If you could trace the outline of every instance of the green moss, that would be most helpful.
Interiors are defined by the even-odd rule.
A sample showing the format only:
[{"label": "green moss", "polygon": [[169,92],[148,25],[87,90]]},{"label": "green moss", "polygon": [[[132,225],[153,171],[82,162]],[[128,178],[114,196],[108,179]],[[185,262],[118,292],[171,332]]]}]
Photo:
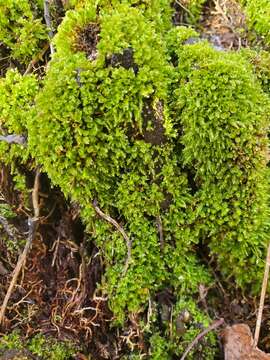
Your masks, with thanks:
[{"label": "green moss", "polygon": [[31,353],[40,357],[43,359],[54,360],[61,360],[70,359],[71,356],[75,354],[74,345],[70,342],[67,341],[63,342],[55,340],[51,338],[45,338],[43,335],[39,334],[30,339],[27,346]]},{"label": "green moss", "polygon": [[21,340],[20,335],[18,331],[13,331],[12,333],[5,335],[4,336],[0,338],[0,350],[5,350],[14,349],[21,350],[23,349],[23,345]]},{"label": "green moss", "polygon": [[22,76],[17,70],[9,70],[6,74],[5,78],[0,78],[0,133],[1,137],[18,137],[23,143],[10,143],[1,139],[0,144],[0,154],[2,163],[9,164],[14,184],[16,190],[21,191],[24,195],[25,204],[28,204],[28,192],[26,184],[25,174],[21,173],[21,165],[23,164],[31,169],[33,165],[27,145],[28,127],[28,121],[32,121],[34,114],[34,100],[39,88],[37,77],[30,75]]},{"label": "green moss", "polygon": [[[196,337],[199,334],[210,325],[210,318],[200,310],[194,300],[181,295],[176,303],[170,309],[166,304],[162,304],[160,317],[156,313],[156,318],[153,317],[147,321],[152,325],[148,328],[150,348],[149,359],[157,360],[162,358],[170,360],[175,356],[181,356],[189,345]],[[212,360],[215,358],[216,350],[216,337],[214,333],[209,333],[205,338],[192,349],[187,358],[191,360],[199,357],[203,359]],[[162,325],[158,324],[158,318],[161,317]],[[152,307],[152,313],[158,310]]]},{"label": "green moss", "polygon": [[268,47],[270,44],[270,4],[268,0],[242,0],[242,2],[245,6],[245,10],[246,12],[249,25],[250,28],[255,30],[262,38]]},{"label": "green moss", "polygon": [[186,8],[187,14],[187,20],[189,24],[196,25],[201,17],[203,5],[205,4],[206,0],[180,0],[181,5],[182,4],[184,11]]},{"label": "green moss", "polygon": [[[37,79],[31,75],[23,76],[14,70],[9,70],[7,73],[5,78],[0,79],[0,120],[1,134],[2,136],[13,135],[18,135],[27,137],[28,129],[28,121],[33,115],[33,110],[34,98],[38,90],[38,86]],[[13,158],[20,156],[21,162],[25,162],[30,155],[24,145],[12,144],[11,145],[7,142],[1,140],[0,145],[1,159],[8,163],[11,163]]]},{"label": "green moss", "polygon": [[[61,187],[65,194],[81,204],[83,217],[93,240],[102,250],[107,270],[101,287],[109,294],[110,307],[122,322],[125,312],[143,311],[148,298],[167,284],[172,284],[177,288],[182,287],[181,276],[185,285],[193,266],[192,254],[195,244],[202,242],[215,254],[224,276],[232,274],[240,286],[259,284],[264,249],[268,240],[267,175],[265,160],[267,124],[267,101],[248,64],[240,55],[215,51],[205,41],[194,45],[183,45],[184,41],[195,34],[193,30],[180,27],[171,31],[164,44],[164,29],[158,30],[146,13],[140,8],[129,7],[128,3],[101,7],[98,15],[92,2],[68,12],[55,40],[57,52],[51,64],[43,89],[37,97],[37,115],[29,124],[29,142],[32,154],[40,161],[53,182]],[[132,241],[132,260],[126,275],[122,275],[127,251],[125,241],[120,233],[108,223],[96,216],[92,204],[95,200],[104,212],[118,219]],[[162,251],[157,226],[158,218],[162,225],[166,240]],[[82,41],[82,33],[92,38],[91,48],[86,48]],[[177,58],[179,65],[175,69],[170,62],[171,57]],[[193,291],[196,291],[199,276],[195,276]],[[259,264],[248,273],[242,270]],[[179,267],[180,257],[188,263]],[[189,183],[192,176],[194,184]]]},{"label": "green moss", "polygon": [[[55,185],[59,186],[66,196],[80,205],[89,240],[98,246],[104,260],[105,272],[100,285],[101,292],[107,296],[116,323],[122,325],[131,313],[142,314],[160,293],[169,289],[173,298],[172,327],[167,323],[160,326],[156,309],[150,324],[142,321],[141,328],[149,342],[153,359],[178,357],[200,330],[198,323],[207,326],[211,320],[196,305],[199,285],[209,285],[213,280],[202,263],[202,250],[215,256],[223,281],[231,275],[239,287],[256,291],[260,285],[266,245],[269,241],[269,190],[267,160],[267,142],[269,100],[265,93],[267,65],[260,66],[260,73],[249,62],[252,57],[239,53],[215,51],[205,40],[189,45],[186,40],[199,36],[192,28],[171,27],[172,10],[167,2],[155,0],[150,1],[110,1],[102,0],[96,3],[89,1],[77,2],[72,10],[67,11],[54,39],[56,50],[41,88],[33,76],[22,76],[11,70],[0,83],[0,116],[3,135],[17,133],[28,137],[28,148],[0,143],[1,154],[7,163],[14,164],[18,161],[31,167],[32,162],[39,163]],[[124,270],[127,255],[127,244],[121,233],[109,222],[100,217],[94,209],[97,205],[104,213],[117,221],[132,243],[131,259],[126,274]],[[211,333],[201,348],[189,355],[191,359],[197,352],[206,359],[214,359],[215,339]],[[192,320],[184,325],[185,333],[179,334],[176,325],[178,316],[185,308],[191,315]],[[43,345],[43,338],[37,338],[29,347],[38,354]],[[191,2],[198,10],[202,2]],[[130,351],[133,358],[139,357],[140,353]]]},{"label": "green moss", "polygon": [[22,353],[22,354],[26,351],[30,352],[31,358],[35,355],[45,360],[67,360],[71,358],[76,353],[75,346],[71,342],[67,341],[58,341],[50,337],[46,337],[41,334],[36,335],[28,340],[23,339],[18,331],[13,331],[13,332],[0,338],[0,352],[4,353],[4,351],[11,350],[15,350]]},{"label": "green moss", "polygon": [[266,94],[270,95],[270,53],[267,51],[261,50],[263,51],[257,51],[248,49],[244,49],[240,52],[242,52],[243,56],[245,56],[252,65],[257,78],[259,81],[263,90],[264,90]]},{"label": "green moss", "polygon": [[0,40],[11,52],[11,57],[24,64],[29,62],[32,58],[36,57],[42,44],[47,37],[47,32],[46,28],[42,23],[40,18],[38,18],[37,9],[35,11],[33,6],[32,8],[30,1],[26,0],[22,0],[18,1],[14,0],[0,0]]},{"label": "green moss", "polygon": [[13,211],[9,204],[3,203],[1,203],[0,206],[0,216],[7,218],[5,219],[10,219],[15,217],[16,215]]},{"label": "green moss", "polygon": [[[175,106],[179,109],[179,118],[183,127],[183,136],[180,140],[184,147],[183,160],[187,167],[192,167],[198,188],[193,200],[197,203],[193,213],[196,226],[204,243],[208,244],[212,252],[216,255],[224,275],[234,275],[239,286],[248,283],[255,286],[258,272],[262,270],[265,247],[268,242],[269,223],[268,196],[267,142],[268,114],[269,101],[261,89],[259,83],[253,74],[251,66],[238,54],[229,54],[217,52],[203,43],[193,45],[187,45],[179,51],[179,72],[180,76],[179,87],[175,89],[176,102]],[[249,272],[244,271],[249,268]]]}]

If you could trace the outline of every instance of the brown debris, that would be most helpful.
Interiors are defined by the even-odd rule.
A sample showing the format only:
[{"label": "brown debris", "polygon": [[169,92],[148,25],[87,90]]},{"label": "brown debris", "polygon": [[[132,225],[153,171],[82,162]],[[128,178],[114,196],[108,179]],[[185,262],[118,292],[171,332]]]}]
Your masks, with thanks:
[{"label": "brown debris", "polygon": [[203,36],[204,36],[217,47],[228,49],[238,49],[247,46],[247,41],[245,38],[247,30],[246,19],[245,15],[239,3],[235,0],[212,0],[210,5],[206,6],[201,24]]},{"label": "brown debris", "polygon": [[253,348],[253,339],[250,328],[245,324],[237,324],[230,327],[226,327],[221,336],[223,340],[224,346],[224,350],[225,360],[270,360],[270,354],[267,354],[257,348]]},{"label": "brown debris", "polygon": [[75,46],[74,46],[76,51],[81,51],[86,53],[87,57],[90,61],[92,61],[96,59],[98,54],[97,49],[97,45],[99,41],[100,28],[99,24],[95,23],[91,23],[81,29],[78,29],[75,41]]},{"label": "brown debris", "polygon": [[26,350],[22,351],[21,351],[13,349],[11,350],[7,350],[3,353],[1,354],[0,352],[0,356],[1,360],[29,360],[38,359],[35,357],[27,351]]}]

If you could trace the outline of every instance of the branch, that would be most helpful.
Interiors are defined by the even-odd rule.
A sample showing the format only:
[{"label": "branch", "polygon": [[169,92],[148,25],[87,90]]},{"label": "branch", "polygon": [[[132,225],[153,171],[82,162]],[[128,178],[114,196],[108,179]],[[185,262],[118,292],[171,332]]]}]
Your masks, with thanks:
[{"label": "branch", "polygon": [[26,137],[22,136],[24,135],[11,134],[9,135],[5,135],[7,136],[0,135],[0,141],[3,141],[8,143],[9,144],[15,144],[26,145]]},{"label": "branch", "polygon": [[39,219],[39,201],[38,203],[39,195],[39,185],[40,171],[37,167],[35,178],[34,187],[32,193],[32,200],[34,212],[34,217],[28,219],[29,230],[29,234],[24,249],[19,258],[13,273],[12,279],[8,289],[1,307],[0,314],[0,324],[2,324],[7,306],[9,300],[17,281],[18,277],[25,262],[30,248],[34,239]]},{"label": "branch", "polygon": [[254,348],[256,348],[258,343],[261,325],[262,320],[262,316],[264,305],[265,298],[267,287],[269,273],[270,263],[270,244],[269,242],[267,253],[264,275],[261,292],[259,308],[258,312],[256,325],[254,338],[253,347]]},{"label": "branch", "polygon": [[41,60],[50,46],[49,43],[46,43],[44,47],[38,55],[33,59],[31,61],[28,66],[23,75],[26,76],[24,75],[30,74],[35,65],[37,64],[39,60]]},{"label": "branch", "polygon": [[50,44],[50,48],[51,54],[54,54],[55,52],[54,48],[51,42],[52,38],[53,40],[54,33],[53,35],[53,30],[51,21],[50,12],[50,4],[49,0],[44,0],[44,16],[47,28],[48,28],[49,32]]},{"label": "branch", "polygon": [[195,337],[195,338],[187,348],[182,356],[180,360],[184,360],[188,354],[197,344],[201,339],[211,331],[214,330],[220,326],[224,323],[224,319],[222,318],[220,319],[215,321],[208,327]]},{"label": "branch", "polygon": [[122,227],[112,218],[108,215],[103,212],[97,205],[97,201],[95,199],[93,202],[93,206],[97,214],[102,218],[114,226],[121,234],[125,240],[126,241],[127,251],[127,257],[126,259],[124,268],[123,273],[126,274],[131,258],[132,241],[129,238]]},{"label": "branch", "polygon": [[156,222],[159,233],[160,241],[160,247],[162,251],[164,248],[164,239],[163,230],[161,217],[159,214],[156,218]]}]

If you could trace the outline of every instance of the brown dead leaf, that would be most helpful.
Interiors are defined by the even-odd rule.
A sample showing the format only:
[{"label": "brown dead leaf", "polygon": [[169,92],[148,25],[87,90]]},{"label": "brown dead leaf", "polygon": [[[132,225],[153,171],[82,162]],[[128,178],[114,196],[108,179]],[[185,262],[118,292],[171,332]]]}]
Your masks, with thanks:
[{"label": "brown dead leaf", "polygon": [[253,349],[253,339],[250,328],[245,324],[237,324],[230,327],[226,327],[221,334],[224,345],[224,350],[225,360],[270,360],[270,354],[267,354],[257,348]]}]

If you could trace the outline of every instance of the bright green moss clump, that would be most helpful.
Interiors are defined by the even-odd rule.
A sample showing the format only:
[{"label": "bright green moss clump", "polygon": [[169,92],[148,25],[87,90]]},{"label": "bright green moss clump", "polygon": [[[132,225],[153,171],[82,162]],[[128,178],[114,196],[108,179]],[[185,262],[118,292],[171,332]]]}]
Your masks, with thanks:
[{"label": "bright green moss clump", "polygon": [[[179,117],[183,131],[183,135],[180,141],[183,146],[183,163],[193,171],[195,183],[194,201],[197,205],[193,213],[195,226],[201,236],[215,254],[224,274],[235,276],[237,282],[241,285],[254,282],[258,275],[258,267],[268,241],[269,214],[268,209],[268,196],[267,141],[268,116],[266,110],[270,102],[261,89],[257,80],[253,75],[251,66],[238,55],[216,52],[204,43],[199,43],[194,45],[186,45],[178,50],[179,88],[175,88],[176,101],[175,105],[179,110]],[[246,268],[250,269],[247,274]]]},{"label": "bright green moss clump", "polygon": [[33,358],[33,356],[37,356],[44,360],[69,360],[76,352],[75,348],[71,342],[67,341],[57,341],[50,337],[46,337],[41,334],[38,334],[31,338],[27,340],[23,339],[18,331],[13,331],[13,332],[4,336],[0,340],[0,356],[5,356],[8,352],[13,351],[16,359],[20,360],[29,359]]},{"label": "bright green moss clump", "polygon": [[4,78],[0,79],[0,122],[1,136],[5,137],[7,141],[0,141],[0,152],[1,162],[10,165],[11,172],[17,189],[21,191],[26,191],[25,180],[25,176],[19,172],[18,167],[21,163],[30,165],[31,161],[28,147],[26,146],[28,133],[28,122],[33,118],[34,114],[33,105],[34,107],[34,100],[39,88],[37,77],[30,75],[22,76],[17,70],[9,70]]},{"label": "bright green moss clump", "polygon": [[[267,133],[267,101],[248,63],[238,55],[217,52],[204,42],[193,45],[183,45],[186,40],[197,35],[192,30],[177,28],[164,38],[163,28],[157,28],[145,8],[120,4],[110,7],[102,6],[98,13],[91,3],[68,12],[55,40],[57,52],[51,64],[43,89],[37,97],[37,115],[29,124],[29,141],[32,153],[41,163],[53,182],[61,187],[64,193],[80,204],[90,237],[102,250],[107,269],[102,285],[103,291],[108,293],[111,308],[119,321],[124,320],[125,312],[142,312],[146,307],[149,299],[169,286],[173,288],[173,296],[197,294],[199,283],[207,283],[212,280],[193,253],[195,244],[202,243],[214,254],[224,276],[233,275],[240,286],[252,285],[256,288],[260,281],[265,247],[268,240],[268,187],[266,161]],[[118,221],[132,242],[132,255],[127,273],[123,273],[128,248],[121,233],[94,212],[93,204]],[[168,356],[176,351],[166,344]]]},{"label": "bright green moss clump", "polygon": [[42,24],[41,20],[38,16],[39,10],[38,2],[23,0],[18,1],[16,0],[0,0],[0,40],[11,53],[11,57],[24,64],[29,62],[33,57],[37,56],[42,43],[47,37],[47,32],[46,27]]}]

